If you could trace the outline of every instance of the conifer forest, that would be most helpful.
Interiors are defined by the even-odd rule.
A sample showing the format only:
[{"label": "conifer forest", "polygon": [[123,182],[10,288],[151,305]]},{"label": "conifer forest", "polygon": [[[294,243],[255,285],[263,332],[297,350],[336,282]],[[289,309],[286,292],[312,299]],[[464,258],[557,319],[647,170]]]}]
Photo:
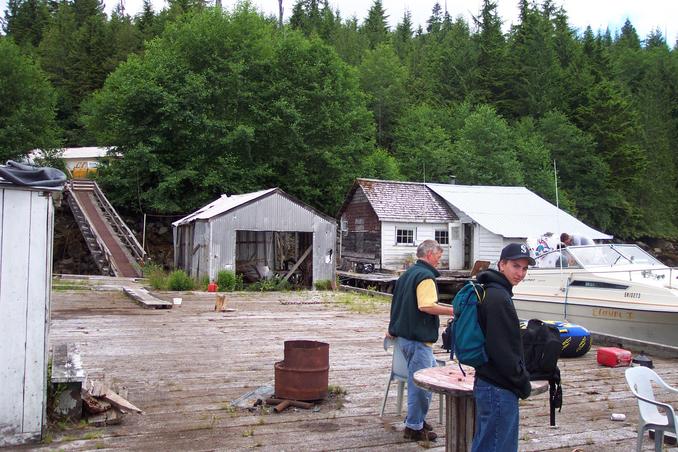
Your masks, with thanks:
[{"label": "conifer forest", "polygon": [[623,239],[678,237],[678,47],[658,30],[641,37],[629,20],[618,30],[573,29],[567,11],[549,1],[518,0],[520,19],[506,31],[494,0],[484,0],[471,21],[450,16],[436,3],[426,24],[415,27],[408,12],[390,29],[381,0],[373,0],[366,17],[344,17],[324,0],[297,0],[285,5],[292,13],[286,21],[263,13],[246,1],[228,9],[200,0],[169,0],[166,9],[155,11],[147,0],[142,11],[131,17],[120,4],[108,15],[100,0],[9,0],[0,22],[0,162],[20,159],[40,147],[55,163],[63,147],[115,146],[96,177],[112,203],[122,211],[162,214],[186,214],[225,193],[244,193],[276,186],[330,215],[336,215],[355,177],[443,183],[454,177],[459,184],[525,186],[593,227]]}]

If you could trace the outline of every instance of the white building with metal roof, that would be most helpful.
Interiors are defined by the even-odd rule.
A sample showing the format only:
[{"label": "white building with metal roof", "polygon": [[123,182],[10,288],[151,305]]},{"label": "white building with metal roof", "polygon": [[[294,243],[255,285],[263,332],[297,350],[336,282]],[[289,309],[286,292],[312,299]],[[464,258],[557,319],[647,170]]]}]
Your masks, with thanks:
[{"label": "white building with metal roof", "polygon": [[429,183],[427,187],[444,199],[460,220],[458,231],[451,231],[451,237],[461,237],[462,247],[450,251],[450,269],[470,268],[476,260],[496,261],[503,247],[509,243],[535,239],[549,232],[558,238],[562,232],[585,236],[595,240],[610,240],[612,236],[594,229],[524,187],[496,186],[471,186],[451,184],[435,184]]}]

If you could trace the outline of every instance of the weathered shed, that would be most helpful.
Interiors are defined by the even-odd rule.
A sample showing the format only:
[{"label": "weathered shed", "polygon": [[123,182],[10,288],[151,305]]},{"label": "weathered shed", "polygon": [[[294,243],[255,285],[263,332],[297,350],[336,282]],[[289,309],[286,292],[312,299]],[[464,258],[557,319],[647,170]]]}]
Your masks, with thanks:
[{"label": "weathered shed", "polygon": [[40,439],[45,422],[47,371],[47,335],[48,331],[51,285],[53,229],[53,193],[62,189],[19,186],[0,180],[0,446],[14,445]]},{"label": "weathered shed", "polygon": [[184,269],[192,276],[198,278],[206,275],[211,279],[215,279],[218,272],[223,269],[235,271],[251,280],[263,279],[273,274],[281,276],[293,273],[296,280],[304,285],[309,286],[323,280],[335,282],[335,263],[336,223],[334,219],[319,212],[278,188],[274,188],[250,193],[230,196],[224,195],[193,213],[173,223],[175,267]]},{"label": "weathered shed", "polygon": [[347,196],[338,214],[341,221],[341,257],[345,267],[354,264],[370,263],[379,268],[397,270],[415,259],[417,245],[427,239],[436,239],[444,248],[444,253],[441,259],[441,266],[448,267],[450,247],[458,247],[457,237],[450,235],[450,229],[460,221],[442,198],[421,183],[367,179],[356,179]]}]

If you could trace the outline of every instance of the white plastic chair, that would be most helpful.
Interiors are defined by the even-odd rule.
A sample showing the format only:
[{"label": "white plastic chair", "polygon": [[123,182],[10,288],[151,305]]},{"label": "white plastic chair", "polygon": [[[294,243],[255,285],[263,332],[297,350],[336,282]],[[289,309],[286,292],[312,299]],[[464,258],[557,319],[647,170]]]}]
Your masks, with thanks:
[{"label": "white plastic chair", "polygon": [[[399,348],[395,346],[395,339],[385,337],[383,343],[384,350],[388,351],[389,347],[393,347],[393,351],[392,368],[387,383],[381,409],[380,417],[383,417],[390,387],[392,382],[396,380],[398,384],[397,387],[397,414],[401,416],[404,390],[407,383],[408,375],[407,361]],[[439,422],[443,424],[444,408],[444,398],[441,394],[439,397]],[[445,360],[436,359],[436,363],[440,366],[445,366]]]},{"label": "white plastic chair", "polygon": [[661,451],[663,442],[664,432],[672,432],[676,434],[676,426],[678,422],[673,407],[669,404],[658,402],[655,398],[652,384],[653,380],[660,387],[672,392],[678,392],[678,389],[671,387],[666,383],[650,368],[640,366],[630,368],[626,370],[625,374],[627,382],[633,394],[637,398],[640,415],[638,432],[637,451],[641,452],[644,433],[646,429],[655,429],[655,451]]}]

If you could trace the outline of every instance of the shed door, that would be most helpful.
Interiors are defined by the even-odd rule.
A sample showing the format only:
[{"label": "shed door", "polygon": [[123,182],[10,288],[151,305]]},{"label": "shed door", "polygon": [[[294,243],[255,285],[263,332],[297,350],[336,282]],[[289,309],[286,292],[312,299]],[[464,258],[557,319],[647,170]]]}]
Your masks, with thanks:
[{"label": "shed door", "polygon": [[464,250],[462,236],[462,226],[461,222],[449,223],[449,270],[457,270],[465,268],[464,265]]}]

